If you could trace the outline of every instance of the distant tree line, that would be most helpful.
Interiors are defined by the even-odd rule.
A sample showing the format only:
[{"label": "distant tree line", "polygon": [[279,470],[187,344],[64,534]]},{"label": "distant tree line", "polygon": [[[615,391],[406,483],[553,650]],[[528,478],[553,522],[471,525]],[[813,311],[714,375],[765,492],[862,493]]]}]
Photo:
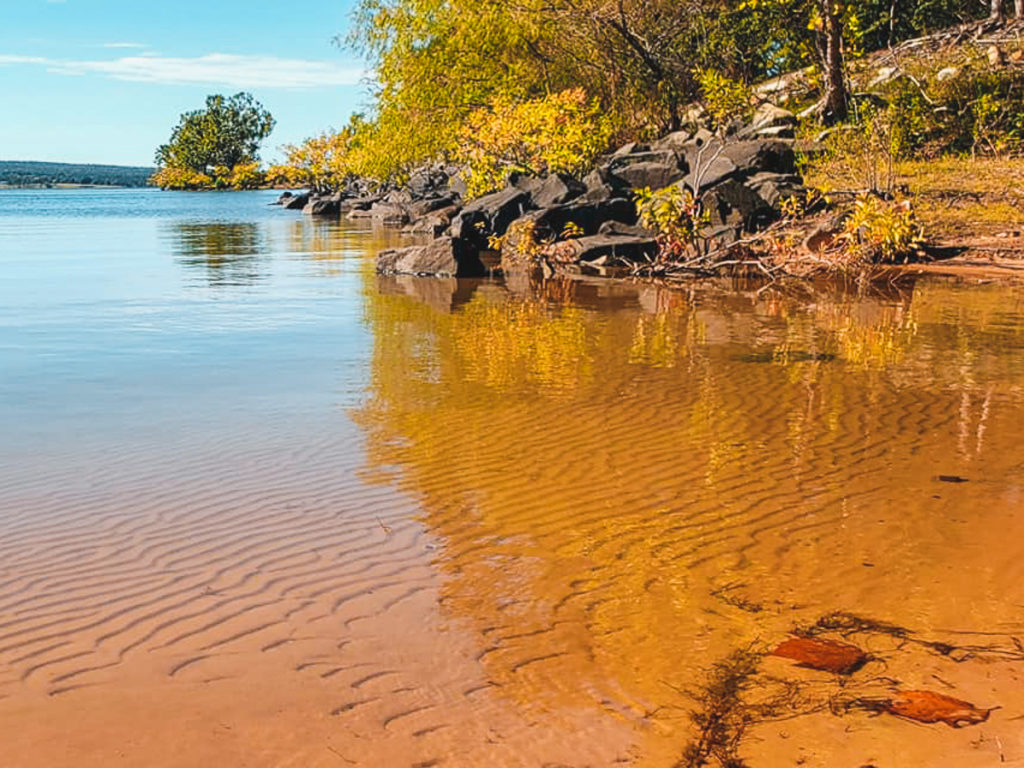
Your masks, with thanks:
[{"label": "distant tree line", "polygon": [[18,161],[0,161],[0,185],[17,186],[42,186],[62,184],[137,187],[146,186],[153,173],[154,168],[125,166]]}]

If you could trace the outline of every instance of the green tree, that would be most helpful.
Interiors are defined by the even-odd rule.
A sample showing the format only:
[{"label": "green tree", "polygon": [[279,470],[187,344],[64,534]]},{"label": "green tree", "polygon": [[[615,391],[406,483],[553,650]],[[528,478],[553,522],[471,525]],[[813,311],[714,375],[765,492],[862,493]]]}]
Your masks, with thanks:
[{"label": "green tree", "polygon": [[161,171],[189,172],[193,174],[217,177],[215,169],[227,169],[229,174],[236,166],[258,162],[258,151],[261,143],[273,130],[276,120],[250,93],[239,93],[232,96],[212,95],[207,97],[205,109],[197,110],[183,114],[172,132],[169,142],[156,150],[156,161]]}]

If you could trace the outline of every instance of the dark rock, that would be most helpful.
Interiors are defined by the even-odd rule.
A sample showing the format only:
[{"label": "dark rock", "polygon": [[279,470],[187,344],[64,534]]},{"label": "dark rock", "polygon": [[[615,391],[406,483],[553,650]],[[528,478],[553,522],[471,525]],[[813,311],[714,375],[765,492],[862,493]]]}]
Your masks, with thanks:
[{"label": "dark rock", "polygon": [[402,225],[409,221],[409,213],[405,206],[399,203],[387,202],[374,203],[370,210],[371,217],[379,220],[386,224],[395,225]]},{"label": "dark rock", "polygon": [[421,200],[410,205],[407,209],[412,218],[417,218],[452,206],[455,201],[454,195],[446,195],[448,196],[438,197]]},{"label": "dark rock", "polygon": [[723,153],[719,154],[716,150],[706,152],[694,151],[687,163],[692,170],[684,180],[685,186],[698,196],[705,191],[729,179],[738,172],[734,162]]},{"label": "dark rock", "polygon": [[762,172],[751,176],[745,181],[745,185],[755,192],[771,207],[777,208],[782,200],[791,197],[804,197],[806,189],[798,175],[792,174],[780,174],[768,172]]},{"label": "dark rock", "polygon": [[441,237],[426,245],[387,250],[380,252],[377,257],[376,268],[378,272],[388,274],[403,274],[432,275],[448,277],[463,277],[482,276],[486,274],[486,269],[480,260],[478,250],[462,241],[447,237]]},{"label": "dark rock", "polygon": [[310,194],[298,194],[290,197],[289,199],[282,201],[282,206],[288,210],[300,210],[305,208],[310,199]]},{"label": "dark rock", "polygon": [[582,229],[584,235],[596,235],[600,227],[608,221],[617,221],[629,224],[635,223],[637,219],[636,208],[634,203],[624,198],[615,198],[602,202],[594,203],[583,201],[578,201],[541,210],[530,215],[542,236],[559,236],[568,224],[572,223]]},{"label": "dark rock", "polygon": [[532,196],[535,192],[539,190],[543,183],[542,179],[536,176],[530,175],[524,173],[514,172],[508,177],[508,186],[513,187]]},{"label": "dark rock", "polygon": [[620,260],[632,262],[641,261],[654,256],[659,248],[654,237],[643,237],[600,234],[559,242],[549,247],[549,258],[562,263],[592,262],[612,260]]},{"label": "dark rock", "polygon": [[612,153],[611,157],[615,158],[649,151],[651,146],[634,142],[630,142],[620,147]]},{"label": "dark rock", "polygon": [[608,235],[638,237],[653,238],[657,236],[657,231],[637,225],[626,224],[618,221],[606,221],[599,227],[598,234]]},{"label": "dark rock", "polygon": [[408,204],[413,202],[413,195],[409,189],[399,189],[397,190],[393,190],[386,195],[383,202],[391,204]]},{"label": "dark rock", "polygon": [[452,236],[473,242],[480,248],[486,247],[488,237],[492,235],[505,235],[510,224],[532,208],[530,195],[514,187],[508,187],[502,191],[481,197],[471,202],[464,207],[461,213],[454,217],[452,224]]},{"label": "dark rock", "polygon": [[566,203],[579,197],[587,191],[585,185],[567,174],[551,174],[542,180],[538,188],[531,193],[533,204],[539,208],[546,208]]},{"label": "dark rock", "polygon": [[751,140],[730,142],[724,145],[721,156],[727,158],[733,162],[740,173],[751,174],[763,171],[785,174],[795,173],[796,168],[795,153],[791,142],[780,140]]},{"label": "dark rock", "polygon": [[340,211],[339,201],[330,197],[325,198],[319,198],[311,199],[309,203],[303,208],[303,213],[316,216],[339,215]]},{"label": "dark rock", "polygon": [[284,205],[289,199],[293,197],[293,193],[290,191],[285,191],[270,205]]},{"label": "dark rock", "polygon": [[638,162],[614,168],[612,172],[616,179],[629,189],[637,189],[648,188],[655,190],[664,188],[683,178],[687,175],[677,162]]},{"label": "dark rock", "polygon": [[731,227],[738,231],[752,232],[778,217],[771,208],[757,193],[738,181],[729,180],[704,193],[701,199],[705,211],[710,214],[712,226]]}]

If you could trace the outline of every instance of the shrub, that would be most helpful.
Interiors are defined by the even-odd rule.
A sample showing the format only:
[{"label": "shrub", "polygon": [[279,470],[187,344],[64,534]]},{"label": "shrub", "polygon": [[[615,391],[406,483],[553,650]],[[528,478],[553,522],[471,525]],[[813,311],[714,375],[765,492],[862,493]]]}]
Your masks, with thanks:
[{"label": "shrub", "polygon": [[599,153],[606,150],[612,134],[611,120],[602,113],[596,101],[590,100],[582,89],[572,89],[537,99],[520,102],[502,98],[496,99],[489,107],[471,112],[459,134],[454,156],[467,168],[467,196],[476,197],[500,187],[511,172],[517,171],[537,176],[553,172],[563,172],[578,176],[585,172]]},{"label": "shrub", "polygon": [[852,212],[846,220],[840,237],[847,242],[851,254],[864,262],[905,263],[918,254],[924,242],[923,230],[909,201],[887,201],[873,195],[866,195],[857,199]]},{"label": "shrub", "polygon": [[722,127],[735,120],[747,120],[753,115],[754,101],[752,90],[743,83],[729,78],[714,70],[706,69],[698,72],[698,78],[703,97],[703,103],[706,110],[713,119],[716,127]]},{"label": "shrub", "polygon": [[706,243],[703,232],[710,222],[710,215],[688,190],[676,185],[654,192],[646,188],[637,191],[637,209],[640,225],[658,231],[659,258],[669,261],[678,260],[691,255],[702,255],[702,248]]}]

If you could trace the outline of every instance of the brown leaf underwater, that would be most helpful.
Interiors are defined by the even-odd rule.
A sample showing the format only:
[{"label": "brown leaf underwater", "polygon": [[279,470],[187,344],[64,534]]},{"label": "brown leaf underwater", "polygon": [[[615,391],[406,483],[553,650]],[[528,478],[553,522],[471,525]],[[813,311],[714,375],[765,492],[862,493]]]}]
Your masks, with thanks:
[{"label": "brown leaf underwater", "polygon": [[845,675],[851,674],[861,668],[868,659],[867,654],[859,648],[849,644],[822,638],[800,637],[793,637],[780,644],[771,654],[793,660],[803,667]]},{"label": "brown leaf underwater", "polygon": [[885,711],[893,715],[923,723],[936,723],[941,722],[957,728],[987,721],[992,709],[981,709],[968,702],[930,691],[900,691],[886,706]]}]

